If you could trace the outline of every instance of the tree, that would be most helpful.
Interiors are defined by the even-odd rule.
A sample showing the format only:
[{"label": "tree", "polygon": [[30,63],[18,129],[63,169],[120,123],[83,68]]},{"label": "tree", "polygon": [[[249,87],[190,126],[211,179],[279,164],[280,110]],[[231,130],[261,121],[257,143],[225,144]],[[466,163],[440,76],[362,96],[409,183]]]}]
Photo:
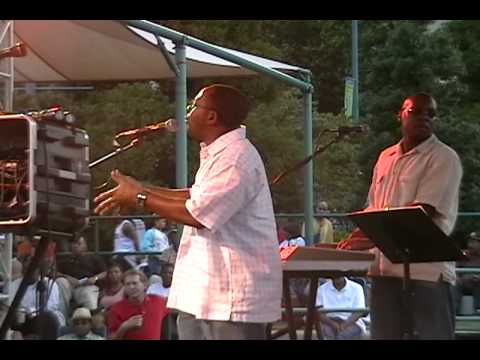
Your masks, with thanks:
[{"label": "tree", "polygon": [[[249,117],[247,131],[249,137],[258,149],[264,160],[269,180],[273,178],[305,157],[303,149],[304,136],[303,131],[303,113],[301,95],[298,91],[289,88],[269,103],[260,103]],[[344,141],[334,145],[326,151],[313,159],[315,192],[321,199],[329,202],[331,208],[335,208],[339,211],[345,211],[360,206],[364,201],[364,195],[357,196],[359,185],[358,179],[360,167],[355,163],[360,144],[350,141]],[[303,212],[303,168],[288,175],[281,181],[272,187],[272,193],[276,212]],[[347,124],[348,120],[342,115],[313,113],[313,129],[317,138],[325,129]],[[325,133],[317,140],[317,144],[326,145],[331,139],[331,135]]]},{"label": "tree", "polygon": [[480,95],[480,25],[479,21],[473,20],[458,20],[456,21],[452,21],[446,24],[446,30],[450,32],[461,53],[463,61],[466,67],[466,71],[461,78],[461,81],[468,85],[468,94],[464,97],[463,102],[465,104],[478,102]]},{"label": "tree", "polygon": [[452,37],[443,29],[432,32],[428,32],[424,23],[408,21],[385,22],[367,21],[362,24],[361,48],[362,56],[361,72],[363,79],[360,96],[361,114],[372,130],[360,160],[365,164],[364,173],[370,175],[373,164],[381,149],[397,141],[400,137],[399,126],[395,118],[403,100],[407,95],[422,91],[431,93],[437,100],[440,106],[440,114],[442,118],[449,118],[467,90],[460,80],[465,71],[459,50],[455,47]]},{"label": "tree", "polygon": [[290,20],[282,20],[266,24],[267,31],[272,33],[272,39],[282,51],[283,56],[282,60],[308,69],[312,71],[315,90],[314,97],[317,104],[316,109],[322,113],[338,113],[343,109],[344,93],[344,77],[349,74],[351,47],[351,22],[344,20],[312,20],[308,21]]},{"label": "tree", "polygon": [[[266,20],[246,20],[236,21],[214,20],[205,21],[199,20],[182,20],[178,21],[157,21],[162,25],[173,28],[209,42],[284,62],[309,69],[313,74],[314,95],[319,112],[332,113],[339,113],[343,106],[344,78],[349,73],[351,28],[350,21],[340,20],[282,20],[278,21]],[[269,86],[269,91],[264,92],[265,79],[252,78],[251,83],[255,84],[252,89],[255,96],[278,95]]]}]

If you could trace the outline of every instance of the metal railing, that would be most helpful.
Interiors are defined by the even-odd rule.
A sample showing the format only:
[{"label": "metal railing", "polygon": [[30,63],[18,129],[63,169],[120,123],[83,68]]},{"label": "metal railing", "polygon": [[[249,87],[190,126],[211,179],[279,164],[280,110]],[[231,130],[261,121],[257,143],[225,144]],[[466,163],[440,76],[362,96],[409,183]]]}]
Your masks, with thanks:
[{"label": "metal railing", "polygon": [[[93,249],[96,253],[100,251],[100,229],[101,223],[116,221],[123,219],[136,219],[140,218],[145,220],[159,218],[155,215],[139,215],[133,216],[91,216],[89,219],[93,232]],[[317,217],[323,216],[330,219],[332,221],[334,228],[334,233],[344,233],[352,230],[355,226],[346,217],[347,213],[315,213],[314,216]],[[305,215],[302,213],[276,213],[276,219],[288,218],[303,219]],[[459,213],[459,219],[474,217],[478,217],[480,222],[480,212],[463,212]],[[111,235],[111,242],[113,245],[113,232]],[[106,256],[108,252],[102,251]],[[480,228],[480,223],[479,224],[479,230]]]}]

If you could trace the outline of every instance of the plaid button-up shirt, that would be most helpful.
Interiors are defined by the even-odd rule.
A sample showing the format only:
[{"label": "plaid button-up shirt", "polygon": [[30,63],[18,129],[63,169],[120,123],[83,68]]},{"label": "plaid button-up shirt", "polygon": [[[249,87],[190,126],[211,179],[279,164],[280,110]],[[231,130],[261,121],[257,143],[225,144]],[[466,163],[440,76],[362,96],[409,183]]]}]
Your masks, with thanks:
[{"label": "plaid button-up shirt", "polygon": [[245,137],[245,129],[241,128],[228,132],[207,146],[201,143],[200,166],[195,178],[195,182],[190,191],[191,197],[186,203],[187,209],[196,220],[206,227],[201,229],[185,226],[179,248],[168,302],[168,306],[194,315],[199,319],[248,322],[271,322],[279,319],[281,314],[281,281],[282,275],[274,215],[270,191],[262,160],[254,147]]}]

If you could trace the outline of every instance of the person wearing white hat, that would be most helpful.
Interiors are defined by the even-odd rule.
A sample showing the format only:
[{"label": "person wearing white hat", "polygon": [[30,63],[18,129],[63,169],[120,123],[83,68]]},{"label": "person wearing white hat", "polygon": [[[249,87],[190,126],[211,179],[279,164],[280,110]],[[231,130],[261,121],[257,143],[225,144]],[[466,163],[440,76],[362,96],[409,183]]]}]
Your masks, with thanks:
[{"label": "person wearing white hat", "polygon": [[69,333],[58,338],[57,340],[104,340],[104,338],[100,336],[95,334],[91,331],[92,325],[91,321],[92,317],[89,309],[82,307],[76,309],[73,314],[71,319],[72,325],[72,333]]}]

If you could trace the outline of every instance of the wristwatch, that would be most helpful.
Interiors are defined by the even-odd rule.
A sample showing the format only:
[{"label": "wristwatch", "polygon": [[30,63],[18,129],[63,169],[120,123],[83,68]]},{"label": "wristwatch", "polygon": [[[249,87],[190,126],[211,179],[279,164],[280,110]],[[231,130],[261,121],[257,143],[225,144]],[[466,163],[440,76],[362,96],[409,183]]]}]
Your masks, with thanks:
[{"label": "wristwatch", "polygon": [[147,195],[145,193],[141,192],[136,195],[136,200],[137,206],[138,208],[143,210],[145,207],[145,203],[147,199]]}]

